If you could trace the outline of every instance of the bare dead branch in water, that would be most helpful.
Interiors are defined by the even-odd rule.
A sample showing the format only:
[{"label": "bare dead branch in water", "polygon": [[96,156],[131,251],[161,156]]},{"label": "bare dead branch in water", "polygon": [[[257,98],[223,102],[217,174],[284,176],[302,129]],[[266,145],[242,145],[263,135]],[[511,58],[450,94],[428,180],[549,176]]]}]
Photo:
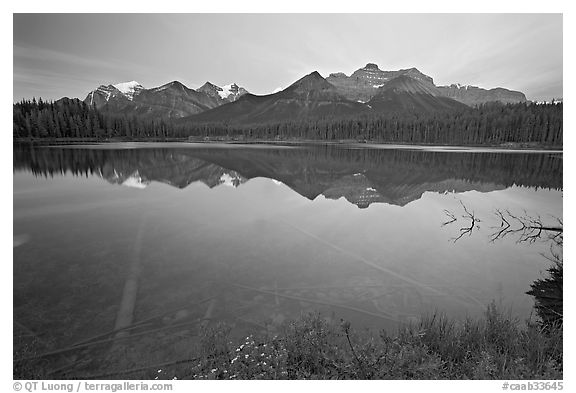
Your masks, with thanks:
[{"label": "bare dead branch in water", "polygon": [[[531,290],[525,293],[535,297],[535,307],[544,327],[553,326],[558,323],[562,324],[563,316],[562,310],[563,304],[562,286],[563,282],[563,261],[562,257],[563,239],[563,219],[553,216],[545,222],[540,215],[532,216],[525,210],[519,215],[506,210],[495,209],[494,213],[498,220],[498,225],[490,228],[494,231],[490,234],[490,242],[509,237],[513,237],[517,243],[525,243],[532,244],[538,241],[550,243],[550,255],[540,254],[552,263],[552,267],[548,268],[549,277],[534,281],[531,285]],[[466,234],[471,234],[479,221],[471,211],[460,201],[465,214],[461,216],[467,221],[469,220],[469,225],[461,227],[459,236],[453,239],[455,243]],[[443,212],[452,219],[441,225],[443,226],[456,222],[456,214],[446,210]]]},{"label": "bare dead branch in water", "polygon": [[449,211],[445,209],[444,212],[449,218],[449,220],[443,223],[442,226],[445,226],[450,224],[456,221],[457,221],[457,219],[454,214],[453,214]]},{"label": "bare dead branch in water", "polygon": [[502,211],[498,209],[495,213],[500,219],[501,221],[500,230],[495,232],[491,235],[491,242],[493,242],[499,238],[506,236],[511,226],[509,222],[506,218]]},{"label": "bare dead branch in water", "polygon": [[[552,241],[555,245],[562,246],[563,242],[563,222],[562,218],[552,216],[556,222],[551,224],[544,223],[540,216],[531,216],[525,210],[523,215],[516,215],[507,210],[496,209],[494,213],[498,218],[499,222],[498,226],[490,227],[495,230],[490,236],[490,241],[493,242],[511,235],[518,235],[517,243],[533,243],[539,240]],[[461,217],[466,220],[467,224],[460,228],[460,232],[458,236],[452,239],[455,243],[462,238],[465,234],[471,235],[474,229],[479,229],[478,223],[482,221],[476,217],[474,211],[470,211],[460,199],[460,203],[465,213]],[[450,219],[442,224],[443,227],[458,221],[457,217],[452,211],[444,210],[445,215]]]},{"label": "bare dead branch in water", "polygon": [[[540,215],[535,217],[528,215],[525,210],[523,216],[517,216],[506,210],[505,214],[498,210],[496,213],[501,221],[501,229],[491,234],[491,242],[505,237],[510,234],[519,234],[518,243],[524,242],[533,243],[540,239],[553,241],[556,245],[562,245],[563,239],[563,227],[561,218],[555,217],[560,226],[545,225]],[[511,225],[510,221],[514,222]]]},{"label": "bare dead branch in water", "polygon": [[470,212],[461,200],[460,199],[460,204],[461,204],[466,214],[461,217],[470,220],[470,224],[471,225],[460,228],[460,235],[455,238],[452,239],[455,243],[465,235],[467,234],[470,236],[475,228],[479,228],[477,224],[477,223],[481,222],[481,220],[475,217],[474,211]]}]

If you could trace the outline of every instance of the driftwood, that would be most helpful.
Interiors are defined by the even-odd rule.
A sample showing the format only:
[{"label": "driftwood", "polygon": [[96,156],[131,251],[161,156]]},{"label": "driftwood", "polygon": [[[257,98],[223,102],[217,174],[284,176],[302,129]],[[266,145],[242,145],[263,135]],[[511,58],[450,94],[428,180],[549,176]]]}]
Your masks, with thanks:
[{"label": "driftwood", "polygon": [[131,330],[135,329],[140,328],[157,319],[163,318],[165,316],[181,310],[188,309],[200,305],[209,301],[215,298],[215,296],[211,296],[213,297],[206,298],[191,305],[184,307],[180,307],[171,309],[167,311],[134,323],[131,325],[120,329],[116,329],[88,338],[76,343],[70,346],[76,346],[80,345],[112,335],[124,330]]},{"label": "driftwood", "polygon": [[[26,326],[14,319],[14,325],[19,327],[26,332],[29,336],[34,338],[41,344],[45,347],[48,347],[48,343],[44,340],[40,338],[38,334]],[[75,366],[76,362],[68,357],[64,357],[65,365],[59,368],[48,373],[49,376],[62,370],[71,368]]]},{"label": "driftwood", "polygon": [[107,339],[93,341],[83,344],[69,347],[44,353],[39,355],[17,359],[13,360],[16,362],[26,361],[40,359],[45,357],[57,355],[70,352],[76,350],[87,348],[96,345],[113,342],[128,340],[139,337],[171,329],[194,325],[195,325],[199,322],[204,320],[204,318],[200,318],[193,321],[164,327],[150,330],[127,336],[118,337],[114,337]]},{"label": "driftwood", "polygon": [[388,315],[376,313],[351,306],[339,304],[317,300],[309,299],[301,297],[282,294],[277,293],[247,286],[233,283],[232,285],[242,289],[254,291],[274,296],[311,303],[325,305],[349,310],[365,314],[371,316],[391,321],[398,322],[397,318],[388,313]]},{"label": "driftwood", "polygon": [[[121,331],[125,331],[144,327],[155,320],[180,310],[190,308],[207,302],[216,298],[214,296],[202,300],[184,308],[182,307],[174,308],[165,312],[148,318],[121,329],[115,329],[106,333],[91,337],[87,339],[72,345],[71,347],[76,347],[80,346],[85,347],[84,344],[88,344],[94,342],[98,343],[115,342],[119,337],[108,339],[110,340],[99,340],[98,342],[94,341],[105,337],[113,335]],[[52,375],[60,373],[71,368],[76,365],[73,362],[52,371],[47,375]],[[170,326],[164,328],[160,328],[160,330],[181,326],[188,325],[188,323]],[[157,329],[142,333],[147,334],[156,331],[160,331]],[[137,337],[142,334],[137,334],[130,337]],[[190,324],[194,324],[199,320],[196,320]],[[204,319],[200,319],[202,322]]]},{"label": "driftwood", "polygon": [[[386,273],[386,275],[395,277],[403,281],[439,295],[447,295],[447,294],[419,281],[398,273],[385,267],[379,265],[359,255],[349,251],[339,246],[321,238],[305,230],[299,228],[287,222],[282,220],[284,224],[309,237],[310,237],[339,252],[363,263],[379,271]],[[455,299],[458,302],[470,307],[471,303]],[[473,223],[480,222],[472,214]]]},{"label": "driftwood", "polygon": [[524,242],[533,243],[540,239],[545,235],[557,245],[562,246],[563,240],[563,222],[561,218],[556,218],[558,225],[545,224],[540,216],[535,217],[528,215],[525,210],[523,217],[514,215],[508,210],[504,212],[500,210],[496,210],[496,214],[500,220],[500,226],[490,237],[491,242],[502,239],[508,235],[518,234],[518,243]]}]

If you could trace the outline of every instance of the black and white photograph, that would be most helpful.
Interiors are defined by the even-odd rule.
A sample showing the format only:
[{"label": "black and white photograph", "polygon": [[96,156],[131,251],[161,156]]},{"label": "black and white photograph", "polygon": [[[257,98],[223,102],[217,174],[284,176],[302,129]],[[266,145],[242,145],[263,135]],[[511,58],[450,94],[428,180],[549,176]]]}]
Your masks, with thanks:
[{"label": "black and white photograph", "polygon": [[320,13],[13,13],[12,147],[3,154],[12,158],[12,261],[11,265],[12,377],[9,388],[18,391],[162,390],[193,391],[201,380],[378,380],[378,391],[388,386],[382,381],[435,380],[494,381],[488,391],[564,389],[563,288],[563,13],[352,13],[328,13]]}]

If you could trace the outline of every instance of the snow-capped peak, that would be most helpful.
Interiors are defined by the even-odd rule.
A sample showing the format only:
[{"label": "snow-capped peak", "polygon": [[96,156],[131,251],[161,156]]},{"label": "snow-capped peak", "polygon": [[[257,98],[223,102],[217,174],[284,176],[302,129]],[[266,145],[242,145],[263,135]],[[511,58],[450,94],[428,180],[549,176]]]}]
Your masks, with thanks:
[{"label": "snow-capped peak", "polygon": [[204,93],[212,97],[216,97],[222,100],[230,102],[237,100],[241,96],[247,92],[245,88],[240,87],[235,83],[228,84],[221,87],[207,81],[204,85],[197,89],[197,91]]},{"label": "snow-capped peak", "polygon": [[113,86],[126,96],[128,99],[132,100],[134,96],[144,89],[143,86],[136,81],[131,81],[129,82],[124,82],[113,85]]},{"label": "snow-capped peak", "polygon": [[218,91],[218,93],[222,99],[227,99],[230,95],[239,93],[238,92],[238,86],[234,83],[226,85],[225,85],[221,87]]},{"label": "snow-capped peak", "polygon": [[459,83],[457,83],[453,85],[458,89],[463,89],[467,90],[472,86],[468,85],[463,85]]}]

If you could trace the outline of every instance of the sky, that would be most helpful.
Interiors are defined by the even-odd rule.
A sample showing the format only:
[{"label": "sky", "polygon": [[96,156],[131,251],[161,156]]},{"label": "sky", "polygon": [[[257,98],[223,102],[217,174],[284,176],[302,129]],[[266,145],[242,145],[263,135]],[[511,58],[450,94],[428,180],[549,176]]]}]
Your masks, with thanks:
[{"label": "sky", "polygon": [[415,67],[433,78],[436,85],[456,83],[475,85],[485,88],[503,87],[524,92],[529,100],[542,101],[563,96],[562,14],[13,14],[13,101],[35,97],[58,99],[65,96],[83,98],[97,86],[135,80],[148,89],[176,80],[194,89],[209,81],[220,86],[234,82],[255,94],[267,94],[284,87],[315,70],[325,77],[334,72],[343,72],[349,75],[369,62],[376,63],[383,71]]}]

